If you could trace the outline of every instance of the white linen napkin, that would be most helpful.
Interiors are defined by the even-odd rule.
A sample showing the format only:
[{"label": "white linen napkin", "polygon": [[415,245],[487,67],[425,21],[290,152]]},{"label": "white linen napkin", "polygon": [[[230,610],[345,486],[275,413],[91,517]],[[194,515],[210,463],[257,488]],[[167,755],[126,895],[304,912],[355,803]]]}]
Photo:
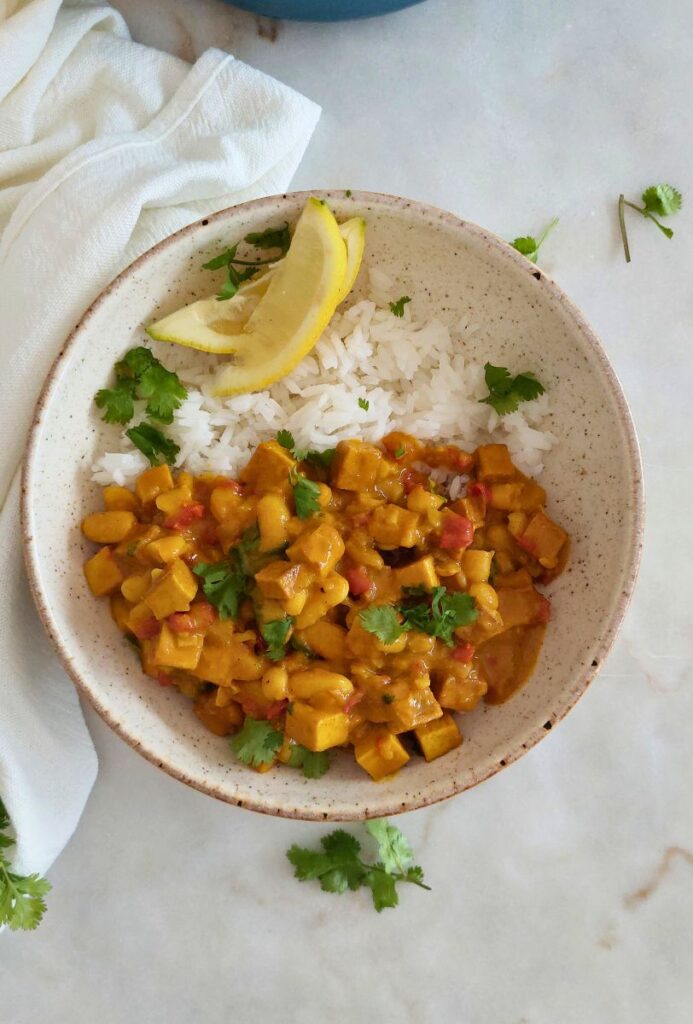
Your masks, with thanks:
[{"label": "white linen napkin", "polygon": [[287,188],[321,113],[314,103],[220,51],[208,50],[194,66],[131,41],[122,17],[107,5],[77,0],[0,0],[0,355],[2,374],[0,469],[0,577],[4,581],[0,615],[0,793],[17,832],[15,867],[22,872],[46,870],[72,835],[97,772],[96,756],[72,685],[58,665],[37,619],[25,580],[19,541],[17,469],[34,405],[44,377],[67,334],[99,291],[126,265],[160,239],[210,211]]}]

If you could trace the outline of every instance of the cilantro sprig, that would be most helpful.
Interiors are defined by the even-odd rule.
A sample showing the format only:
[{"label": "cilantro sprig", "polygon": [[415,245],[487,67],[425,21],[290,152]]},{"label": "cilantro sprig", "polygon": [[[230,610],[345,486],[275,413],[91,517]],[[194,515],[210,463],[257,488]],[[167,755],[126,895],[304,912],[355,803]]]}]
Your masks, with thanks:
[{"label": "cilantro sprig", "polygon": [[392,645],[407,631],[418,631],[436,637],[448,646],[454,646],[454,631],[459,627],[469,625],[475,621],[478,615],[474,600],[470,595],[456,592],[450,592],[443,586],[436,586],[430,593],[421,587],[405,588],[405,600],[395,605],[373,605],[359,612],[360,623],[366,631],[372,633],[385,645]]},{"label": "cilantro sprig", "polygon": [[217,609],[221,620],[238,618],[241,605],[249,594],[252,581],[241,567],[238,552],[232,549],[225,559],[216,563],[199,563],[193,567],[193,572],[201,578],[203,591],[209,602]]},{"label": "cilantro sprig", "polygon": [[300,744],[293,744],[290,749],[288,765],[294,768],[301,769],[305,778],[314,779],[321,778],[330,768],[330,759],[327,751],[316,752],[312,751]]},{"label": "cilantro sprig", "polygon": [[164,424],[170,424],[173,419],[173,414],[187,396],[187,392],[176,373],[166,369],[147,347],[140,346],[130,350],[121,361],[115,364],[116,383],[114,387],[99,390],[94,398],[96,406],[104,410],[102,419],[109,423],[127,424],[134,415],[134,402],[136,398],[147,400],[145,415]]},{"label": "cilantro sprig", "polygon": [[488,404],[500,415],[514,412],[521,402],[531,401],[544,393],[545,389],[532,372],[527,371],[512,377],[507,368],[494,366],[490,363],[485,363],[485,381],[489,391],[489,395],[479,401]]},{"label": "cilantro sprig", "polygon": [[411,302],[411,297],[404,295],[397,300],[389,303],[389,307],[392,314],[401,319],[404,315],[404,309],[405,305]]},{"label": "cilantro sprig", "polygon": [[289,475],[289,482],[292,488],[296,513],[299,519],[306,519],[319,511],[320,486],[293,469]]},{"label": "cilantro sprig", "polygon": [[286,646],[294,621],[290,615],[283,618],[269,621],[260,626],[261,635],[267,645],[266,656],[273,661],[278,661],[284,658],[286,654]]},{"label": "cilantro sprig", "polygon": [[377,860],[369,863],[361,858],[361,844],[355,836],[342,829],[336,830],[321,838],[321,849],[313,850],[293,844],[287,852],[287,857],[294,868],[294,876],[301,881],[318,880],[323,891],[340,894],[365,887],[370,889],[373,905],[377,912],[398,906],[399,900],[397,884],[407,882],[429,891],[421,867],[412,863],[413,855],[410,845],[400,830],[383,820],[374,820],[366,823],[366,830],[377,843]]},{"label": "cilantro sprig", "polygon": [[260,768],[272,763],[283,742],[283,734],[277,730],[267,721],[255,719],[250,716],[246,716],[242,727],[230,742],[231,749],[240,762],[255,768]]},{"label": "cilantro sprig", "polygon": [[642,194],[641,200],[644,206],[641,207],[625,199],[624,195],[620,194],[618,202],[618,213],[620,229],[626,262],[631,262],[631,258],[625,222],[625,207],[628,207],[655,223],[659,230],[670,240],[673,236],[673,230],[661,224],[657,218],[671,215],[679,211],[683,204],[683,197],[679,190],[668,184],[659,184],[648,187]]},{"label": "cilantro sprig", "polygon": [[217,256],[202,265],[204,269],[213,271],[226,267],[228,275],[217,296],[218,300],[230,299],[236,294],[241,283],[251,278],[264,266],[275,262],[286,254],[292,242],[287,222],[278,227],[269,228],[262,232],[252,232],[243,237],[243,241],[262,250],[279,249],[279,254],[269,259],[247,260],[239,258],[237,254],[240,242],[225,250]]},{"label": "cilantro sprig", "polygon": [[127,430],[126,435],[131,441],[147,458],[152,466],[158,465],[163,461],[170,465],[174,464],[179,453],[180,449],[178,445],[152,424],[143,421],[138,425]]},{"label": "cilantro sprig", "polygon": [[283,429],[277,432],[276,438],[278,443],[289,452],[294,459],[299,462],[304,461],[325,471],[328,471],[336,453],[336,449],[328,449],[320,451],[297,447],[295,441],[293,434],[289,430]]},{"label": "cilantro sprig", "polygon": [[0,799],[0,927],[8,925],[12,931],[23,930],[33,930],[39,925],[47,907],[44,898],[51,888],[50,883],[37,873],[25,876],[12,871],[10,862],[4,852],[14,845],[14,841],[7,833],[11,821],[4,805]]},{"label": "cilantro sprig", "polygon": [[559,222],[559,218],[554,218],[536,240],[533,236],[523,236],[515,238],[510,244],[519,252],[532,262],[536,264],[538,259],[539,250],[548,236],[555,228]]}]

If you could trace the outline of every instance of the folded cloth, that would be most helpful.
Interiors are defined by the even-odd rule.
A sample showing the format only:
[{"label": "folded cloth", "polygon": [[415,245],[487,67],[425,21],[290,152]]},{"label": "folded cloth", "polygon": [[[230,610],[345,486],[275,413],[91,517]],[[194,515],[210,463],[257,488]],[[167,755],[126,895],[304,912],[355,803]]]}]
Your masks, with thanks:
[{"label": "folded cloth", "polygon": [[316,104],[217,49],[206,52],[194,66],[131,41],[122,17],[107,5],[71,0],[0,0],[0,355],[4,373],[0,455],[0,575],[4,581],[0,621],[0,793],[17,833],[16,870],[45,872],[75,829],[96,775],[96,756],[73,688],[50,651],[29,596],[18,543],[18,463],[42,380],[71,328],[101,289],[126,265],[160,239],[210,211],[286,189],[308,143],[320,113]]}]

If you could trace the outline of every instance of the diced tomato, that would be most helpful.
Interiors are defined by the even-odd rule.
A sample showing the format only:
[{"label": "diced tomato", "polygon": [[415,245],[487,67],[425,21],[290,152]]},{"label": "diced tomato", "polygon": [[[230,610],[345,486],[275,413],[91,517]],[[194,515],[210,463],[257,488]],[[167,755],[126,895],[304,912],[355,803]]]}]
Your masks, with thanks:
[{"label": "diced tomato", "polygon": [[413,489],[419,485],[425,486],[428,479],[426,475],[413,469],[407,468],[401,473],[401,481],[405,494],[410,494]]},{"label": "diced tomato", "polygon": [[178,633],[201,631],[211,626],[218,616],[216,610],[209,602],[201,601],[194,604],[188,612],[174,613],[168,617],[167,622],[172,631]]},{"label": "diced tomato", "polygon": [[549,622],[551,617],[551,605],[549,600],[544,595],[540,595],[540,602],[535,619],[536,624],[545,624]]},{"label": "diced tomato", "polygon": [[131,630],[139,640],[154,638],[161,630],[161,624],[153,615],[149,618],[138,622],[131,626]]},{"label": "diced tomato", "polygon": [[244,713],[250,717],[258,719],[265,718],[267,712],[263,712],[257,701],[251,697],[245,695],[240,702]]},{"label": "diced tomato", "polygon": [[480,496],[488,504],[490,501],[492,493],[489,485],[481,481],[471,481],[467,487],[467,495],[471,497],[476,496]]},{"label": "diced tomato", "polygon": [[364,697],[363,691],[355,690],[346,700],[343,706],[343,711],[348,714]]},{"label": "diced tomato", "polygon": [[288,699],[281,699],[283,700],[278,700],[271,704],[265,713],[266,718],[270,721],[276,718],[283,713],[288,705]]},{"label": "diced tomato", "polygon": [[519,545],[531,555],[536,556],[537,550],[536,544],[531,538],[527,538],[523,535],[514,538]]},{"label": "diced tomato", "polygon": [[465,643],[455,647],[452,653],[452,657],[456,660],[462,663],[470,663],[475,653],[475,647],[470,643]]},{"label": "diced tomato", "polygon": [[183,504],[177,512],[172,515],[164,522],[164,526],[169,529],[180,531],[191,525],[192,522],[201,519],[205,514],[205,507],[201,503],[195,502]]},{"label": "diced tomato", "polygon": [[171,676],[165,672],[162,671],[157,674],[157,681],[159,685],[163,687],[167,687],[172,685],[173,681]]},{"label": "diced tomato", "polygon": [[357,597],[368,592],[372,585],[372,581],[364,566],[357,566],[346,571],[345,575],[349,584],[350,592]]},{"label": "diced tomato", "polygon": [[468,518],[450,512],[444,519],[441,532],[440,541],[441,549],[452,550],[466,548],[472,543],[474,535],[474,528],[472,523]]}]

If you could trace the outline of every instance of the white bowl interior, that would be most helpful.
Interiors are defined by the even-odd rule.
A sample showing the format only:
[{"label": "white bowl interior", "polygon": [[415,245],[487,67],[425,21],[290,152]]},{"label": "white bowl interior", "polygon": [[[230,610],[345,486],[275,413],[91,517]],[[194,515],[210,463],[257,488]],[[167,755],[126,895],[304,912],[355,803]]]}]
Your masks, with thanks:
[{"label": "white bowl interior", "polygon": [[90,596],[81,569],[91,549],[79,532],[79,521],[99,500],[99,489],[89,481],[89,467],[114,428],[103,426],[91,401],[96,389],[107,385],[114,362],[143,338],[141,325],[209,291],[209,275],[199,268],[206,258],[246,233],[297,216],[306,198],[298,194],[258,201],[225,211],[186,229],[147,254],[116,280],[85,316],[56,365],[41,399],[26,464],[24,518],[27,561],[40,613],[69,671],[106,720],[149,759],[188,783],[224,799],[259,810],[293,816],[342,819],[394,813],[438,800],[477,783],[525,752],[574,704],[607,652],[625,607],[637,569],[641,513],[640,466],[632,425],[619,385],[592,333],[552,281],[494,237],[441,211],[389,197],[324,192],[340,219],[360,213],[368,220],[366,262],[383,266],[412,298],[416,315],[471,316],[482,327],[465,342],[470,358],[535,372],[550,390],[554,412],[548,425],[560,441],[547,458],[542,482],[549,492],[549,511],[572,535],[572,557],[566,573],[549,588],[554,612],[536,672],[520,693],[502,707],[482,707],[460,720],[465,742],[459,749],[432,764],[415,757],[395,779],[375,786],[345,752],[334,758],[332,770],[318,781],[287,769],[259,775],[236,763],[226,741],[208,733],[192,713],[187,699],[148,680],[109,616],[106,603]]}]

